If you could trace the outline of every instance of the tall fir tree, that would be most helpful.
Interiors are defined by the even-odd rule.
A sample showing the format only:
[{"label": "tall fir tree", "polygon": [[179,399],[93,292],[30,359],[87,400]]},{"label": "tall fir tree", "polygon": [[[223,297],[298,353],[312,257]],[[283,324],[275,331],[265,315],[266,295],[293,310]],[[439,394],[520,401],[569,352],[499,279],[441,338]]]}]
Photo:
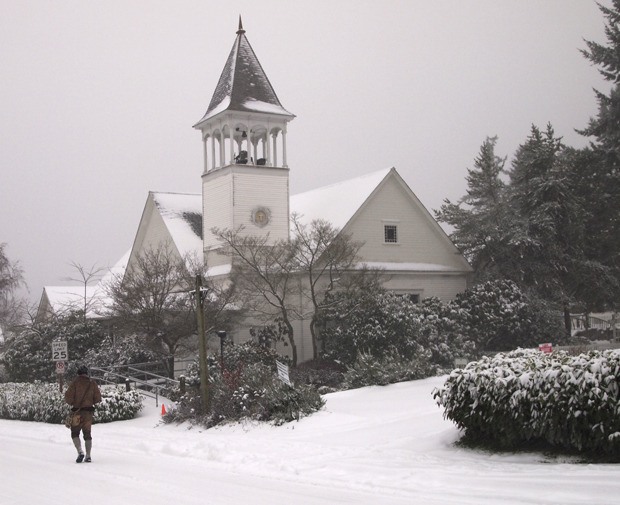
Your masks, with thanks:
[{"label": "tall fir tree", "polygon": [[566,333],[570,335],[571,326],[570,317],[570,306],[578,299],[580,286],[587,280],[589,268],[584,252],[585,237],[583,204],[574,186],[572,158],[560,139],[556,137],[552,125],[543,132],[533,125],[529,138],[517,150],[510,173],[510,199],[513,212],[518,218],[512,232],[513,257],[516,263],[512,278],[522,286],[532,289],[544,298],[561,304],[564,312]]},{"label": "tall fir tree", "polygon": [[504,172],[505,159],[495,155],[496,137],[485,139],[474,162],[474,168],[467,169],[467,194],[456,204],[447,199],[438,211],[435,211],[436,218],[454,228],[450,237],[472,265],[476,273],[477,280],[497,277],[502,272],[508,245],[509,237],[506,232],[509,228],[510,215],[506,204],[505,191],[506,187],[501,177]]},{"label": "tall fir tree", "polygon": [[580,180],[578,187],[586,202],[588,239],[586,251],[588,258],[598,266],[601,280],[593,291],[588,309],[618,309],[620,305],[620,0],[613,0],[610,7],[598,5],[606,20],[605,32],[608,44],[586,41],[587,49],[581,52],[588,60],[599,67],[599,71],[604,78],[612,84],[608,94],[595,90],[598,106],[598,113],[580,133],[592,139],[590,147],[579,152],[576,177]]}]

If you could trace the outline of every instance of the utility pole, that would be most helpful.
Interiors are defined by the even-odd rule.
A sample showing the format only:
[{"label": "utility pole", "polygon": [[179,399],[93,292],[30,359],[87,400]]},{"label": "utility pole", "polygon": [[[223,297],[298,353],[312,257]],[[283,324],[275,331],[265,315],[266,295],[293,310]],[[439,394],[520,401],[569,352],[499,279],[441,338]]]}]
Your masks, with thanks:
[{"label": "utility pole", "polygon": [[196,277],[196,288],[195,292],[196,300],[197,325],[199,340],[200,381],[200,388],[203,413],[207,414],[209,410],[208,383],[208,369],[205,330],[205,324],[202,295],[202,278],[199,273]]}]

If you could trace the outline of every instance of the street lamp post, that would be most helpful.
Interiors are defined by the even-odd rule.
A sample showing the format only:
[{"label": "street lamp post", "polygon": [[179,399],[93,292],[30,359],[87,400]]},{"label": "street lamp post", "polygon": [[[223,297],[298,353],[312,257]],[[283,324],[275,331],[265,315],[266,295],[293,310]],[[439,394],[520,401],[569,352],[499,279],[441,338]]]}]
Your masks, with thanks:
[{"label": "street lamp post", "polygon": [[205,332],[205,325],[202,292],[202,279],[201,275],[196,275],[195,291],[196,303],[197,325],[199,340],[200,379],[200,387],[203,413],[209,413],[208,383],[208,373],[207,356]]},{"label": "street lamp post", "polygon": [[226,331],[218,331],[217,334],[220,339],[221,357],[221,369],[223,372],[224,368],[224,347],[226,336],[227,336]]}]

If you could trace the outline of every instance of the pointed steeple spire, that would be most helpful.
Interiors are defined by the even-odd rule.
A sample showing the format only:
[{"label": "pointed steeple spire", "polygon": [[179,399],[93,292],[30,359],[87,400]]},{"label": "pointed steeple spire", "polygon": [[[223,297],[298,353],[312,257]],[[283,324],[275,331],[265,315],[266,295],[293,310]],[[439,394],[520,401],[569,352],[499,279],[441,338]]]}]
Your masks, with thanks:
[{"label": "pointed steeple spire", "polygon": [[241,15],[239,18],[239,27],[236,33],[237,37],[225,65],[206,113],[195,127],[224,111],[253,112],[263,112],[293,118],[294,116],[282,106],[275,92],[247,38],[242,23]]}]

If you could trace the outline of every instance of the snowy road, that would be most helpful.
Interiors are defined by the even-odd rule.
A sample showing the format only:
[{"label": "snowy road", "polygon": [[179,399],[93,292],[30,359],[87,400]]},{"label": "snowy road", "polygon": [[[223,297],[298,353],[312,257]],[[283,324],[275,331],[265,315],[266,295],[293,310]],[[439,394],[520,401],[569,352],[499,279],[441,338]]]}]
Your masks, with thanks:
[{"label": "snowy road", "polygon": [[414,504],[473,504],[607,505],[620,504],[620,465],[586,465],[544,460],[541,456],[530,454],[492,455],[453,447],[459,433],[445,420],[429,394],[442,379],[433,379],[328,395],[325,410],[311,417],[279,428],[255,424],[208,430],[178,426],[158,425],[159,409],[152,405],[136,420],[94,426],[93,464],[74,464],[75,456],[68,430],[61,426],[0,420],[0,444],[2,448],[0,501],[1,505],[51,505],[74,496],[86,498],[91,505],[126,503],[161,505],[172,503],[222,505],[249,503],[310,505],[321,504],[389,505]]}]

